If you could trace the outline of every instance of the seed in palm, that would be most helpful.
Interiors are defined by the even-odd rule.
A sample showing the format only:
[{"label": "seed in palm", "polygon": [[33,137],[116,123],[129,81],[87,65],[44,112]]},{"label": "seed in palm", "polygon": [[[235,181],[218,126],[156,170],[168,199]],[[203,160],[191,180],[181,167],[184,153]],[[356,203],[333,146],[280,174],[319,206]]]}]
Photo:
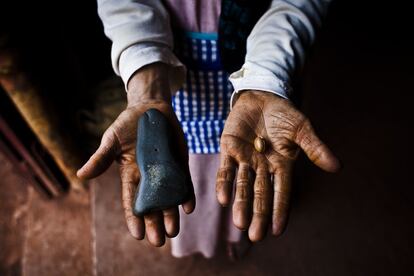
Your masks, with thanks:
[{"label": "seed in palm", "polygon": [[255,150],[260,153],[263,153],[264,152],[266,147],[265,141],[266,140],[262,137],[259,136],[255,138],[254,143]]}]

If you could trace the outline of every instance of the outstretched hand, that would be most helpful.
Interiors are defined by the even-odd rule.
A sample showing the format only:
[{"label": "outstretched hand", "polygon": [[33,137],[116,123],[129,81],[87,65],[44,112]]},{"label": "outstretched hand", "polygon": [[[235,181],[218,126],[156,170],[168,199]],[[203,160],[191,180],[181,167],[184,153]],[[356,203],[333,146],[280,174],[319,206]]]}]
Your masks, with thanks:
[{"label": "outstretched hand", "polygon": [[[167,75],[163,71],[162,65],[154,64],[136,74],[130,82],[128,96],[128,106],[105,132],[99,147],[77,174],[79,178],[88,179],[101,175],[116,159],[119,167],[122,189],[122,202],[128,229],[133,237],[140,240],[147,236],[148,241],[155,246],[162,246],[165,242],[165,237],[175,237],[179,231],[179,217],[178,206],[162,211],[152,212],[142,217],[135,216],[132,211],[132,204],[140,179],[140,173],[136,161],[137,122],[140,116],[149,109],[154,108],[163,113],[169,121],[174,131],[172,136],[178,149],[177,159],[183,170],[189,172],[188,161],[188,153],[183,133],[170,103],[168,82],[163,78]],[[192,199],[182,205],[184,212],[188,214],[192,212],[195,206],[195,199],[193,195]],[[168,91],[167,95],[159,91]]]},{"label": "outstretched hand", "polygon": [[[328,148],[316,135],[308,119],[287,100],[272,94],[260,91],[246,91],[241,93],[227,119],[221,139],[221,157],[220,168],[217,175],[217,196],[219,203],[225,206],[229,205],[232,199],[234,178],[236,181],[236,186],[233,207],[233,222],[239,229],[248,230],[248,235],[251,241],[258,241],[264,238],[268,226],[271,221],[273,235],[281,235],[287,223],[289,199],[291,187],[291,177],[293,164],[301,148],[311,161],[322,169],[329,172],[336,172],[341,168],[338,160]],[[257,151],[254,146],[255,137],[262,137],[265,142],[265,148],[263,152]]]}]

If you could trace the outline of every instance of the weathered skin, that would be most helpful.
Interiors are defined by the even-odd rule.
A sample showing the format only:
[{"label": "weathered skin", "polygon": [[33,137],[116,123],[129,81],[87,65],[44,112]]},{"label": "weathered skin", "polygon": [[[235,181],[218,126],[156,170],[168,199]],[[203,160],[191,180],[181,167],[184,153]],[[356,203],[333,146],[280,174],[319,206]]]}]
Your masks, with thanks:
[{"label": "weathered skin", "polygon": [[[236,191],[233,206],[233,220],[235,225],[242,230],[248,230],[249,240],[258,241],[264,238],[268,224],[272,221],[273,235],[281,235],[287,222],[292,166],[301,148],[303,149],[311,161],[324,170],[330,172],[336,172],[340,167],[340,163],[332,153],[316,135],[308,119],[287,100],[272,94],[260,91],[244,91],[236,102],[226,122],[221,139],[221,165],[217,177],[217,195],[219,202],[223,205],[229,205],[234,181],[236,177]],[[257,151],[254,144],[257,137],[263,137],[266,145],[262,152]],[[250,178],[253,171],[256,179]],[[238,168],[237,176],[234,175]]]},{"label": "weathered skin", "polygon": [[[171,97],[167,74],[167,64],[155,63],[138,70],[129,82],[128,87],[128,106],[118,117],[106,131],[102,138],[101,145],[84,166],[76,174],[81,178],[92,178],[102,174],[115,159],[119,166],[122,190],[122,203],[128,229],[134,238],[141,240],[146,236],[148,241],[155,246],[162,246],[165,242],[165,237],[175,237],[179,231],[179,214],[177,206],[161,211],[152,212],[142,216],[134,216],[132,209],[132,204],[140,178],[140,172],[136,162],[137,123],[139,118],[149,109],[154,108],[161,112],[167,119],[172,128],[171,138],[176,146],[177,151],[176,155],[177,161],[181,168],[189,174],[188,159],[188,152],[183,133],[171,105]],[[184,212],[188,214],[194,210],[195,206],[194,193],[190,199],[182,205]]]}]

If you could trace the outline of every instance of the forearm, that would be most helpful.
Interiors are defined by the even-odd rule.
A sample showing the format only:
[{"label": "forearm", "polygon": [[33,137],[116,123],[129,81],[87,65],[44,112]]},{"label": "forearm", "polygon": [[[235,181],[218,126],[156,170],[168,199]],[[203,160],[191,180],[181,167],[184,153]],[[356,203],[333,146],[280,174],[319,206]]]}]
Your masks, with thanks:
[{"label": "forearm", "polygon": [[99,15],[104,25],[105,33],[113,42],[111,58],[114,71],[121,77],[125,84],[126,91],[128,90],[129,82],[135,74],[135,72],[150,64],[161,62],[169,65],[168,70],[170,89],[175,90],[179,88],[184,80],[185,74],[185,68],[173,53],[173,40],[170,25],[169,15],[161,1],[145,0],[98,0],[98,9]]},{"label": "forearm", "polygon": [[247,52],[244,65],[242,69],[232,74],[230,78],[235,88],[236,92],[251,89],[271,92],[285,98],[289,98],[291,91],[290,85],[292,78],[300,69],[304,63],[307,50],[315,39],[315,31],[321,23],[323,15],[325,14],[330,1],[326,0],[273,0],[271,5],[267,12],[262,16],[255,26],[247,40]]},{"label": "forearm", "polygon": [[157,63],[153,63],[143,67],[135,72],[132,76],[128,84],[128,91],[127,96],[128,102],[128,106],[132,106],[138,103],[142,103],[150,101],[164,101],[170,103],[171,101],[171,96],[168,78],[167,76],[168,72],[168,65],[158,62]]},{"label": "forearm", "polygon": [[98,0],[98,12],[103,24],[106,36],[111,39],[113,43],[112,48],[112,62],[115,72],[119,73],[119,60],[122,52],[132,45],[143,45],[147,47],[154,45],[170,48],[172,47],[172,35],[169,26],[169,16],[167,12],[160,1],[144,0]]}]

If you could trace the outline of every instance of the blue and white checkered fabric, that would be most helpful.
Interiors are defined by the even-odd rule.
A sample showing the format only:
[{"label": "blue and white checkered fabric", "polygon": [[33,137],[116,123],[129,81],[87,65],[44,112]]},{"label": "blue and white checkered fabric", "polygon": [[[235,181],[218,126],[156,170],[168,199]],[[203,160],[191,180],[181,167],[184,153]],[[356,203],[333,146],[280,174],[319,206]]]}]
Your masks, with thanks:
[{"label": "blue and white checkered fabric", "polygon": [[217,44],[217,35],[213,34],[191,33],[187,33],[184,39],[181,52],[177,53],[181,60],[187,67],[187,79],[182,89],[177,92],[173,98],[173,106],[185,134],[190,153],[205,154],[218,153],[220,150],[220,137],[223,130],[224,124],[229,112],[229,102],[233,89],[228,79],[228,74],[223,71],[218,53]]}]

